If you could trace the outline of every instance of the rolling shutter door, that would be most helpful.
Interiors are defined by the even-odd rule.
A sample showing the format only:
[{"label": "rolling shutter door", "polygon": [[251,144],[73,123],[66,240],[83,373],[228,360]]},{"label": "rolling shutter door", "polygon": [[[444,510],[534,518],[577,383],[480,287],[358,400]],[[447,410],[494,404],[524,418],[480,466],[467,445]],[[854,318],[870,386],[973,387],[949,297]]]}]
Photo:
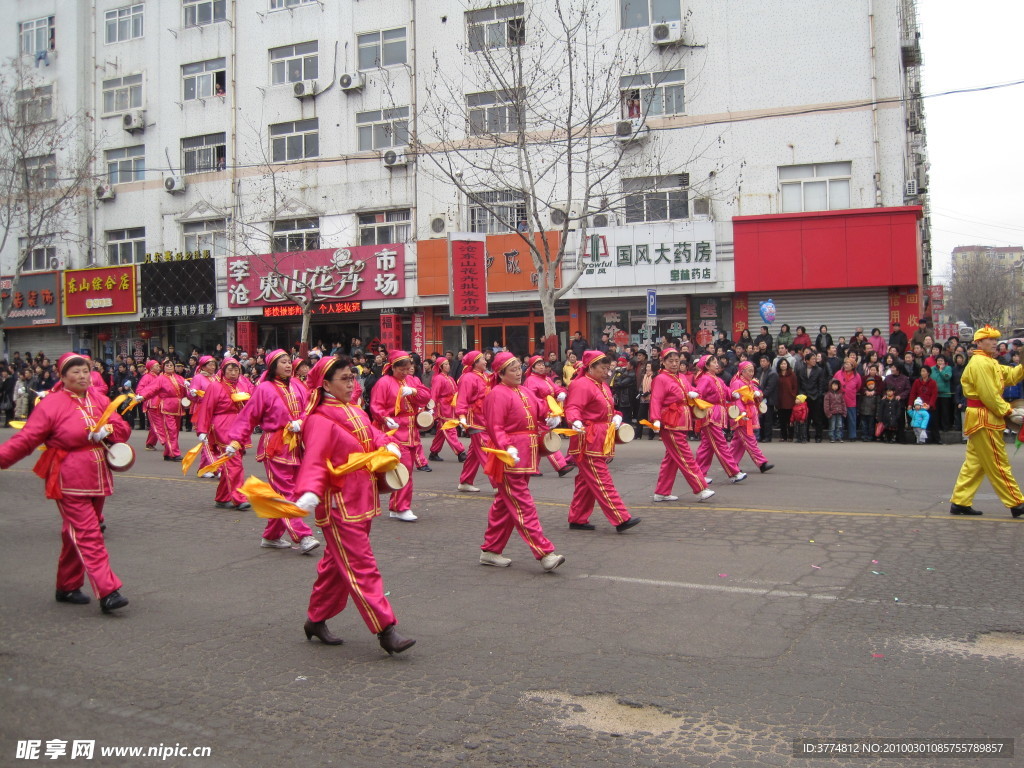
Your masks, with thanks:
[{"label": "rolling shutter door", "polygon": [[748,326],[752,336],[756,337],[760,332],[760,326],[766,324],[760,315],[760,302],[772,299],[776,307],[776,317],[769,330],[773,337],[777,335],[782,324],[787,323],[795,336],[797,326],[804,325],[813,342],[821,325],[826,325],[835,342],[842,336],[848,340],[858,326],[864,329],[865,335],[870,335],[872,328],[879,327],[887,340],[890,331],[888,287],[862,289],[765,293],[748,293]]}]

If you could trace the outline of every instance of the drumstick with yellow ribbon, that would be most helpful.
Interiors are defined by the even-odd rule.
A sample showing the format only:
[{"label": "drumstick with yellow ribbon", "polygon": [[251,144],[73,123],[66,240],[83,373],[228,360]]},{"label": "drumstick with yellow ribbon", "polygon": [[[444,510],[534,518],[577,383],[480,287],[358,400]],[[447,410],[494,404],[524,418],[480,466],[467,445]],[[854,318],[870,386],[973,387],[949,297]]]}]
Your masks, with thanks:
[{"label": "drumstick with yellow ribbon", "polygon": [[187,473],[192,464],[200,454],[204,445],[203,442],[199,442],[196,446],[186,452],[182,458],[181,466],[183,476],[187,475]]},{"label": "drumstick with yellow ribbon", "polygon": [[656,427],[653,423],[646,419],[642,419],[638,422],[641,426],[645,426],[649,428],[654,432],[657,433],[660,431],[660,427]]},{"label": "drumstick with yellow ribbon", "polygon": [[118,396],[111,401],[103,412],[90,432],[94,433],[98,431],[107,424],[112,415],[116,412],[117,408],[128,399],[128,395],[123,394]]},{"label": "drumstick with yellow ribbon", "polygon": [[252,506],[253,512],[259,517],[269,519],[288,519],[307,516],[307,512],[285,499],[267,483],[251,475],[238,490],[248,501]]}]

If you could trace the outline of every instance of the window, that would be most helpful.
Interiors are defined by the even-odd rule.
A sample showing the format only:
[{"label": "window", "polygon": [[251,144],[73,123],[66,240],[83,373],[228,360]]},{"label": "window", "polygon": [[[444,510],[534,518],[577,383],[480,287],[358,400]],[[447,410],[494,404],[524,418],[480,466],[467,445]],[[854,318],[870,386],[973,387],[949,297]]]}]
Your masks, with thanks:
[{"label": "window", "polygon": [[56,168],[56,159],[54,154],[25,158],[22,162],[26,174],[28,187],[33,190],[50,189],[56,186],[57,177]]},{"label": "window", "polygon": [[404,107],[390,109],[356,113],[356,123],[358,127],[358,147],[360,151],[408,145],[408,127],[409,107]]},{"label": "window", "polygon": [[24,124],[36,124],[53,119],[53,85],[48,85],[22,90],[17,92],[18,110],[18,119]]},{"label": "window", "polygon": [[286,252],[316,250],[320,248],[320,226],[318,218],[300,218],[275,221],[273,227],[272,250],[276,252]]},{"label": "window", "polygon": [[466,21],[469,49],[474,52],[487,49],[519,46],[525,44],[525,23],[523,2],[466,12]]},{"label": "window", "polygon": [[225,20],[226,16],[225,11],[226,0],[183,0],[183,10],[184,16],[183,25],[187,27],[200,26]]},{"label": "window", "polygon": [[852,168],[852,162],[834,162],[829,163],[782,166],[778,168],[781,190],[782,212],[793,212],[846,209],[851,207],[850,179]]},{"label": "window", "polygon": [[141,3],[132,5],[106,12],[105,17],[105,41],[109,44],[143,37],[143,10],[145,6]]},{"label": "window", "polygon": [[410,209],[364,213],[358,215],[360,245],[376,245],[406,242],[410,236]]},{"label": "window", "polygon": [[633,119],[648,116],[685,114],[684,86],[685,70],[671,70],[673,71],[651,73],[624,77],[620,77],[621,114],[623,118]]},{"label": "window", "polygon": [[55,50],[55,16],[48,16],[19,24],[20,53],[24,55],[35,55]]},{"label": "window", "polygon": [[115,78],[103,81],[103,111],[104,115],[118,113],[142,107],[142,73],[119,78]]},{"label": "window", "polygon": [[136,146],[128,147],[106,151],[105,156],[107,168],[108,184],[116,184],[143,180],[145,175],[145,145]]},{"label": "window", "polygon": [[270,0],[270,10],[277,10],[307,4],[318,2],[318,0]]},{"label": "window", "polygon": [[654,177],[627,178],[622,181],[625,197],[625,214],[627,223],[651,221],[661,221],[688,218],[688,174]]},{"label": "window", "polygon": [[518,230],[527,220],[525,196],[522,192],[513,191],[477,192],[469,202],[470,232],[492,234]]},{"label": "window", "polygon": [[208,249],[213,257],[217,257],[227,255],[227,219],[213,219],[196,222],[186,222],[182,225],[184,244],[184,251],[189,252],[200,252]]},{"label": "window", "polygon": [[112,230],[106,231],[108,265],[113,266],[130,264],[143,262],[145,257],[145,227],[138,227],[129,229]]},{"label": "window", "polygon": [[[23,256],[22,268],[23,272],[47,271],[52,269],[51,263],[56,263],[56,247],[39,245],[29,247],[29,238],[19,238],[19,249]],[[52,240],[52,235],[38,238],[34,238],[35,242]]]},{"label": "window", "polygon": [[190,174],[221,170],[226,167],[226,134],[223,132],[201,136],[184,138],[181,141],[183,159],[182,164],[185,174]]},{"label": "window", "polygon": [[183,81],[183,100],[192,100],[224,95],[226,86],[225,57],[211,60],[183,65],[181,69]]},{"label": "window", "polygon": [[357,35],[359,69],[369,69],[378,67],[405,64],[407,59],[406,54],[406,29],[404,27]]},{"label": "window", "polygon": [[515,94],[508,91],[486,92],[467,95],[467,103],[469,112],[470,134],[475,135],[502,133],[518,130],[521,122],[521,105],[515,103]]},{"label": "window", "polygon": [[270,50],[271,73],[271,84],[275,85],[315,79],[318,77],[318,41],[303,43],[275,48]]},{"label": "window", "polygon": [[315,157],[319,156],[318,123],[317,117],[304,120],[270,125],[272,162],[280,162]]},{"label": "window", "polygon": [[680,5],[679,0],[619,0],[621,15],[622,29],[641,27],[664,22],[681,20]]}]

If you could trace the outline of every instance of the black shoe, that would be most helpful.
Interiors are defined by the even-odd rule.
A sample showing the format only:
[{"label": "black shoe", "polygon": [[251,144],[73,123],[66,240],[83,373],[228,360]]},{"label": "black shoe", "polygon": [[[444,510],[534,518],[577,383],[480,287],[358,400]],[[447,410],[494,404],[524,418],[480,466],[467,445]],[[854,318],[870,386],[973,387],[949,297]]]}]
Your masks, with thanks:
[{"label": "black shoe", "polygon": [[[954,515],[982,515],[983,512],[976,510],[971,506],[964,506],[955,504],[951,504],[949,512]],[[1015,513],[1014,516],[1015,517],[1022,513]],[[1023,508],[1021,512],[1024,512]]]},{"label": "black shoe", "polygon": [[178,462],[180,463],[183,460],[181,455],[176,456],[165,456],[164,459],[165,461]]},{"label": "black shoe", "polygon": [[766,462],[758,466],[761,473],[765,473],[769,471],[774,468],[773,464]]},{"label": "black shoe", "polygon": [[428,472],[432,472],[432,470],[429,465],[425,465],[417,467],[416,466],[416,470],[419,471]]},{"label": "black shoe", "polygon": [[379,642],[382,648],[390,655],[403,652],[414,645],[416,641],[410,638],[404,638],[398,634],[395,624],[391,624],[380,633],[378,635]]},{"label": "black shoe", "polygon": [[100,599],[100,606],[103,613],[107,614],[124,607],[128,605],[129,601],[116,590],[115,590]]},{"label": "black shoe", "polygon": [[434,461],[443,462],[444,460],[439,454],[435,452],[431,452],[428,458],[430,461]]},{"label": "black shoe", "polygon": [[641,522],[641,519],[636,517],[632,517],[624,522],[617,525],[615,530],[619,533],[622,533]]},{"label": "black shoe", "polygon": [[308,641],[311,641],[314,635],[324,644],[331,645],[339,645],[343,644],[343,640],[333,635],[328,629],[325,621],[315,622],[307,619],[303,628]]},{"label": "black shoe", "polygon": [[90,597],[82,593],[80,589],[76,589],[68,591],[56,590],[55,597],[56,601],[59,602],[82,605],[90,603]]},{"label": "black shoe", "polygon": [[564,477],[575,469],[577,466],[568,464],[562,468],[558,470],[558,477]]},{"label": "black shoe", "polygon": [[1019,518],[1024,516],[1024,504],[1017,506],[1009,509],[1013,518]]},{"label": "black shoe", "polygon": [[569,525],[570,530],[585,530],[589,531],[597,529],[594,524],[584,523],[574,523],[570,522]]},{"label": "black shoe", "polygon": [[247,502],[243,502],[236,505],[233,505],[235,509],[242,511],[248,510],[252,508],[251,503]]},{"label": "black shoe", "polygon": [[215,501],[215,508],[225,509],[229,509],[234,508],[235,505],[231,502],[227,502]]},{"label": "black shoe", "polygon": [[467,457],[467,452],[464,450],[458,454],[458,461],[461,463],[465,462],[465,461]]}]

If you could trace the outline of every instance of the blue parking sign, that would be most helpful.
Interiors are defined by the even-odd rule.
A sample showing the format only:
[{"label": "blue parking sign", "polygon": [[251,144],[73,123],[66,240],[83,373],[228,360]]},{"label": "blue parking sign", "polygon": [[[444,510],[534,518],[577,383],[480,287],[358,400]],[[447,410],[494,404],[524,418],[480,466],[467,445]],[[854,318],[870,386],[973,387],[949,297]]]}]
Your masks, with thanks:
[{"label": "blue parking sign", "polygon": [[647,289],[647,316],[654,319],[657,315],[656,289]]}]

